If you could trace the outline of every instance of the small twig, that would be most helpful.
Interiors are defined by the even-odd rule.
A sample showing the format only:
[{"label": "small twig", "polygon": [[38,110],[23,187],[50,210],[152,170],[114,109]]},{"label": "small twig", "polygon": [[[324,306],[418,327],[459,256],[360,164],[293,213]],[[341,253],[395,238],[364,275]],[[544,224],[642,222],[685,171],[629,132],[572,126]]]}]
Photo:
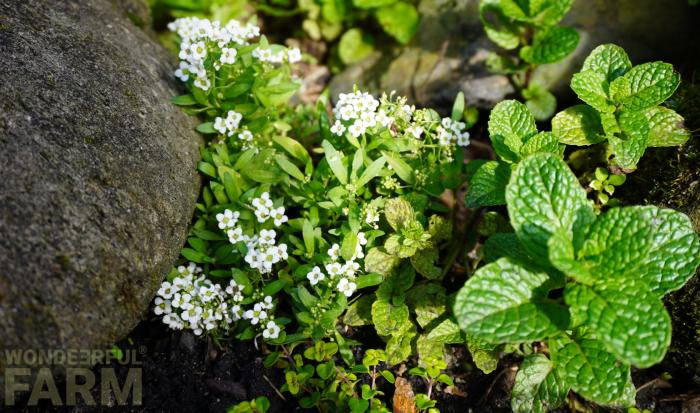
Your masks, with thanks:
[{"label": "small twig", "polygon": [[275,392],[282,400],[286,402],[287,400],[266,375],[263,375],[264,380],[270,385]]}]

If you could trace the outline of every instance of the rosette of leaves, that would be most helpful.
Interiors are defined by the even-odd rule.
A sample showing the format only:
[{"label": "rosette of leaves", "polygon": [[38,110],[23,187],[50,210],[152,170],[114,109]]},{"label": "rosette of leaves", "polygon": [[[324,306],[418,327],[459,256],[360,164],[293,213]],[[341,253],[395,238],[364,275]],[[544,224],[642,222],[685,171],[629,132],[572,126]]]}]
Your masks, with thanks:
[{"label": "rosette of leaves", "polygon": [[661,300],[664,295],[679,288],[692,277],[700,261],[700,242],[688,217],[676,211],[649,206],[614,207],[597,217],[585,191],[563,161],[553,154],[535,154],[520,161],[507,187],[506,197],[510,221],[516,233],[503,233],[492,236],[485,245],[488,264],[476,271],[459,292],[455,300],[454,312],[460,326],[469,335],[489,344],[546,342],[546,351],[526,356],[516,377],[512,401],[513,410],[517,412],[543,412],[561,405],[570,389],[597,403],[623,406],[634,402],[634,389],[630,380],[630,366],[649,367],[663,359],[671,338],[670,318]]},{"label": "rosette of leaves", "polygon": [[594,49],[584,62],[582,70],[572,77],[571,88],[585,104],[571,107],[557,114],[552,120],[552,130],[562,144],[584,146],[607,142],[609,155],[612,159],[612,163],[626,170],[633,170],[648,147],[664,147],[681,145],[689,139],[690,133],[684,126],[684,118],[671,109],[660,105],[673,95],[680,83],[680,77],[671,64],[658,61],[633,66],[627,54],[621,47],[607,43]]},{"label": "rosette of leaves", "polygon": [[[412,353],[412,346],[417,347],[420,359],[442,358],[444,344],[465,342],[458,325],[449,317],[447,291],[436,281],[442,277],[443,270],[435,265],[438,258],[438,244],[450,238],[452,231],[450,222],[436,215],[429,217],[427,231],[419,220],[413,206],[404,198],[394,198],[387,201],[384,208],[386,221],[395,232],[387,236],[384,246],[371,248],[365,258],[365,270],[369,273],[378,273],[384,275],[384,280],[373,296],[365,296],[350,306],[344,318],[346,324],[355,326],[373,324],[378,334],[386,339],[387,364],[393,365],[405,361]],[[415,282],[416,271],[428,280]]]},{"label": "rosette of leaves", "polygon": [[486,63],[492,71],[510,75],[513,82],[519,89],[528,107],[539,121],[547,119],[556,111],[556,98],[545,88],[531,81],[532,72],[538,65],[554,63],[563,59],[575,50],[579,42],[579,33],[573,28],[558,25],[573,4],[573,0],[482,0],[480,4],[480,15],[487,36],[496,44],[511,53],[491,54]]},{"label": "rosette of leaves", "polygon": [[551,132],[538,132],[534,117],[525,105],[515,100],[507,100],[497,104],[491,112],[488,123],[488,129],[493,148],[500,159],[492,161],[472,161],[476,165],[470,180],[466,201],[467,206],[471,208],[500,205],[505,205],[505,189],[514,167],[526,156],[537,153],[552,153],[562,157],[564,147]]}]

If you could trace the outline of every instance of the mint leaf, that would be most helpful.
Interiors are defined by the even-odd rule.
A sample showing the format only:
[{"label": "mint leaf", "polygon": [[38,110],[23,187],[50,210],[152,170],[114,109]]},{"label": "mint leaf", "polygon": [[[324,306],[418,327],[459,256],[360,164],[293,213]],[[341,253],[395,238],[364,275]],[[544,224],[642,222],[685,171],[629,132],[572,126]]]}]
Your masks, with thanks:
[{"label": "mint leaf", "polygon": [[563,335],[549,339],[549,347],[555,368],[562,371],[562,375],[574,391],[587,398],[599,403],[609,403],[618,399],[622,396],[629,374],[629,366],[619,363],[614,356],[605,350],[601,342],[585,338],[574,341]]},{"label": "mint leaf", "polygon": [[443,344],[460,344],[464,342],[459,326],[453,321],[449,319],[446,319],[436,326],[427,334],[427,338]]},{"label": "mint leaf", "polygon": [[541,0],[537,1],[523,0],[501,0],[500,4],[505,14],[510,17],[517,20],[534,24],[541,27],[552,26],[560,21],[573,4],[573,0]]},{"label": "mint leaf", "polygon": [[690,132],[684,127],[684,118],[671,109],[660,106],[655,106],[645,110],[644,113],[649,123],[650,130],[647,141],[647,146],[652,147],[661,147],[676,146],[684,144],[690,137]]},{"label": "mint leaf", "polygon": [[700,263],[700,242],[689,218],[680,212],[668,209],[662,209],[652,206],[635,206],[611,209],[594,222],[587,231],[586,239],[579,253],[579,259],[586,261],[592,272],[601,279],[638,280],[643,281],[659,297],[667,293],[678,289],[693,276],[697,267]]},{"label": "mint leaf", "polygon": [[555,369],[553,363],[543,354],[537,353],[526,356],[520,365],[515,380],[511,395],[511,406],[514,413],[545,413],[563,404],[570,389],[565,380],[561,375],[559,370]]},{"label": "mint leaf", "polygon": [[406,360],[412,353],[411,342],[417,333],[416,327],[410,321],[406,321],[408,325],[401,334],[396,334],[392,335],[388,342],[386,347],[387,361],[387,365],[396,365]]},{"label": "mint leaf", "polygon": [[485,32],[490,39],[499,46],[507,50],[511,50],[517,48],[520,43],[520,37],[517,26],[505,15],[500,5],[500,0],[481,0],[479,9],[480,17],[483,24]]},{"label": "mint leaf", "polygon": [[553,63],[563,59],[577,48],[579,40],[579,34],[573,27],[567,27],[554,26],[537,32],[533,39],[532,46],[523,47],[520,52],[520,55],[523,60],[532,64],[544,64]]},{"label": "mint leaf", "polygon": [[636,66],[624,75],[630,81],[630,96],[621,100],[622,106],[629,110],[638,111],[655,106],[663,102],[671,96],[675,91],[680,83],[680,74],[676,72],[671,64],[662,62],[651,62]]},{"label": "mint leaf", "polygon": [[493,262],[501,258],[506,257],[519,262],[527,264],[533,264],[532,260],[520,241],[514,233],[496,233],[487,239],[482,249],[484,254],[484,260],[488,263]]},{"label": "mint leaf", "polygon": [[402,198],[393,198],[386,201],[384,209],[386,220],[396,232],[402,229],[410,222],[415,221],[415,213],[410,203]]},{"label": "mint leaf", "polygon": [[571,82],[571,88],[581,100],[601,112],[614,112],[615,108],[609,101],[608,96],[609,84],[604,74],[597,71],[589,70],[585,70],[573,75]]},{"label": "mint leaf", "polygon": [[471,336],[467,335],[466,343],[468,350],[472,357],[472,360],[478,369],[482,371],[483,373],[488,374],[496,370],[499,360],[499,346],[497,345],[486,343]]},{"label": "mint leaf", "polygon": [[614,160],[616,164],[624,168],[634,168],[643,155],[647,146],[647,139],[649,132],[649,124],[645,115],[640,112],[622,112],[618,118],[618,123],[623,135],[622,137],[614,136],[609,137],[610,146],[612,151],[615,156]]},{"label": "mint leaf", "polygon": [[383,336],[387,336],[400,334],[408,327],[409,321],[409,309],[405,304],[395,305],[388,301],[378,300],[372,304],[371,312],[372,318],[377,334]]},{"label": "mint leaf", "polygon": [[520,149],[526,140],[537,133],[537,130],[534,118],[525,105],[515,100],[507,100],[497,104],[493,109],[490,114],[488,125],[488,129],[494,149],[499,156],[504,160],[508,162],[516,162],[520,159],[519,155]]},{"label": "mint leaf", "polygon": [[532,154],[539,153],[550,153],[555,154],[561,157],[563,154],[564,146],[559,144],[558,138],[552,132],[541,132],[536,135],[528,139],[522,147],[521,150],[521,155],[525,157]]},{"label": "mint leaf", "polygon": [[365,271],[369,273],[376,273],[387,276],[398,266],[400,259],[394,255],[388,254],[380,248],[375,247],[369,250],[364,260]]},{"label": "mint leaf", "polygon": [[602,74],[608,82],[612,82],[619,77],[622,76],[632,68],[632,64],[626,52],[619,46],[612,44],[606,44],[597,47],[591,52],[584,62],[582,70],[591,70]]},{"label": "mint leaf", "polygon": [[505,162],[499,161],[488,161],[479,168],[471,179],[466,198],[466,205],[470,208],[475,208],[484,206],[505,205],[505,188],[511,176],[511,166]]},{"label": "mint leaf", "polygon": [[586,105],[576,105],[558,113],[552,120],[552,131],[558,138],[561,143],[580,146],[595,144],[605,140],[605,135],[598,112],[590,106]]},{"label": "mint leaf", "polygon": [[572,235],[594,219],[593,208],[587,199],[585,191],[564,161],[551,154],[536,154],[524,159],[515,170],[506,190],[506,197],[511,223],[520,241],[533,258],[539,262],[548,262],[547,243],[552,234],[561,229]]},{"label": "mint leaf", "polygon": [[416,32],[420,21],[420,17],[418,12],[412,4],[403,1],[399,1],[391,5],[380,8],[375,13],[377,20],[384,31],[393,37],[401,44],[405,45],[412,39]]},{"label": "mint leaf", "polygon": [[490,343],[516,343],[540,340],[568,327],[569,315],[566,308],[547,298],[545,286],[551,281],[547,273],[531,271],[506,258],[502,258],[479,269],[465,284],[455,298],[454,313],[461,327],[467,334]]},{"label": "mint leaf", "polygon": [[623,99],[631,95],[631,85],[629,79],[623,76],[616,78],[616,79],[610,83],[609,92],[610,99],[614,102],[619,102]]},{"label": "mint leaf", "polygon": [[339,40],[338,49],[338,54],[343,63],[348,64],[348,65],[362,60],[371,54],[374,50],[374,40],[368,33],[364,32],[359,28],[351,28],[345,32]]},{"label": "mint leaf", "polygon": [[435,263],[439,256],[438,250],[435,248],[430,248],[428,249],[420,250],[410,257],[411,263],[418,273],[429,279],[438,279],[442,274],[442,269],[436,266]]},{"label": "mint leaf", "polygon": [[570,307],[572,318],[583,322],[604,345],[607,350],[626,363],[641,367],[648,367],[661,361],[665,354],[671,339],[671,327],[670,318],[659,298],[647,290],[643,283],[622,283],[615,280],[603,280],[591,286],[576,284],[568,284],[565,290],[565,301]]}]

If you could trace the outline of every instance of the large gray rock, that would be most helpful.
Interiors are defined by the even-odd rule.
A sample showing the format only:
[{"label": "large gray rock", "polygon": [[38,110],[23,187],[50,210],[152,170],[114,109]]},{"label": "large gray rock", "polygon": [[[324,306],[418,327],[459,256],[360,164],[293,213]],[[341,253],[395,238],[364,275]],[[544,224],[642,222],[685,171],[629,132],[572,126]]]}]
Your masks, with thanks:
[{"label": "large gray rock", "polygon": [[[351,66],[334,78],[330,85],[332,96],[351,90],[355,84],[376,94],[395,90],[421,105],[448,109],[457,93],[463,90],[469,104],[487,109],[515,92],[507,77],[489,73],[484,64],[489,51],[498,49],[485,35],[478,14],[478,0],[421,0],[419,7],[422,20],[416,36],[407,47],[386,46],[363,61]],[[663,59],[680,65],[700,62],[700,55],[692,53],[700,48],[700,32],[695,27],[700,18],[700,7],[693,8],[683,1],[635,0],[577,0],[565,20],[565,24],[573,25],[580,30],[581,40],[579,47],[570,57],[561,63],[542,66],[533,77],[561,95],[569,94],[570,75],[578,70],[585,56],[596,46],[603,43],[614,42],[626,48],[634,62],[638,63],[652,59]]]},{"label": "large gray rock", "polygon": [[166,52],[139,30],[108,0],[8,0],[0,2],[0,145],[0,400],[3,392],[4,349],[84,349],[109,348],[112,342],[128,333],[143,315],[160,282],[173,263],[184,240],[201,184],[196,173],[199,140],[192,119],[170,104],[169,99],[178,93],[171,73],[173,64]]}]

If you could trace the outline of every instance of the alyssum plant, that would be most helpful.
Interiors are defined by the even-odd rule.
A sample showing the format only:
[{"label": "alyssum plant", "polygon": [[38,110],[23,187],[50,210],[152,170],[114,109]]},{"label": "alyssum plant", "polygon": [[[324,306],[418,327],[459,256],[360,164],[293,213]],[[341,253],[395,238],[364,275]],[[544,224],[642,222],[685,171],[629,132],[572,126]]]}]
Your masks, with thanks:
[{"label": "alyssum plant", "polygon": [[[181,39],[179,76],[191,92],[172,101],[204,119],[197,129],[210,137],[198,166],[205,183],[182,258],[158,291],[154,310],[169,327],[220,338],[254,339],[263,345],[266,366],[284,369],[285,383],[277,390],[296,396],[301,407],[323,411],[380,412],[390,409],[382,391],[396,379],[390,367],[407,362],[410,374],[423,378],[426,391],[415,396],[416,409],[435,412],[434,391],[454,384],[446,373],[448,345],[468,345],[478,364],[482,353],[492,356],[502,343],[548,342],[524,361],[514,389],[514,406],[521,411],[541,409],[561,403],[570,389],[604,404],[630,394],[628,365],[647,366],[659,360],[668,344],[668,318],[659,300],[663,294],[684,284],[697,264],[698,242],[686,217],[675,212],[648,207],[611,210],[599,218],[562,160],[562,142],[556,134],[538,131],[524,105],[507,101],[494,110],[489,127],[496,151],[503,160],[492,169],[507,168],[500,180],[515,234],[494,234],[484,247],[491,263],[479,269],[455,298],[443,281],[461,255],[453,209],[444,202],[464,180],[463,147],[469,145],[469,133],[465,130],[463,97],[458,98],[450,118],[442,118],[433,110],[410,107],[403,98],[385,95],[379,99],[359,91],[341,95],[330,115],[323,100],[316,108],[288,105],[299,85],[289,65],[299,59],[299,51],[267,43],[254,26],[231,22],[223,26],[202,19],[179,19],[172,26]],[[363,346],[352,332],[361,326],[369,326],[384,343],[381,348],[362,348],[362,361],[357,361],[351,347]],[[236,406],[233,411],[265,411],[269,404],[262,398]],[[605,380],[591,380],[601,371],[610,372]]]},{"label": "alyssum plant", "polygon": [[[441,118],[435,111],[410,107],[403,98],[384,96],[380,100],[359,91],[341,95],[330,120],[322,101],[318,108],[291,108],[287,102],[298,86],[288,65],[298,59],[298,51],[258,41],[256,27],[232,22],[225,26],[193,18],[177,20],[172,26],[181,38],[181,65],[176,74],[189,85],[191,93],[173,100],[206,120],[196,129],[213,137],[203,152],[198,168],[207,179],[180,266],[174,269],[157,294],[155,310],[171,328],[211,334],[216,338],[233,335],[240,339],[262,339],[269,347],[265,365],[284,368],[286,383],[280,390],[298,396],[301,407],[333,411],[382,411],[378,381],[393,381],[393,376],[377,364],[395,365],[411,357],[415,340],[433,344],[421,351],[431,388],[452,384],[433,360],[443,358],[443,344],[460,339],[458,326],[451,321],[451,336],[439,333],[448,316],[448,297],[440,282],[447,269],[440,266],[453,237],[449,211],[437,198],[460,184],[463,161],[462,147],[470,143],[462,120],[463,100],[458,101],[452,118]],[[345,326],[371,324],[386,342],[385,349],[365,356],[362,364],[355,363]],[[370,377],[372,386],[360,385],[360,377]],[[423,395],[421,406],[432,408],[431,400]]]}]

